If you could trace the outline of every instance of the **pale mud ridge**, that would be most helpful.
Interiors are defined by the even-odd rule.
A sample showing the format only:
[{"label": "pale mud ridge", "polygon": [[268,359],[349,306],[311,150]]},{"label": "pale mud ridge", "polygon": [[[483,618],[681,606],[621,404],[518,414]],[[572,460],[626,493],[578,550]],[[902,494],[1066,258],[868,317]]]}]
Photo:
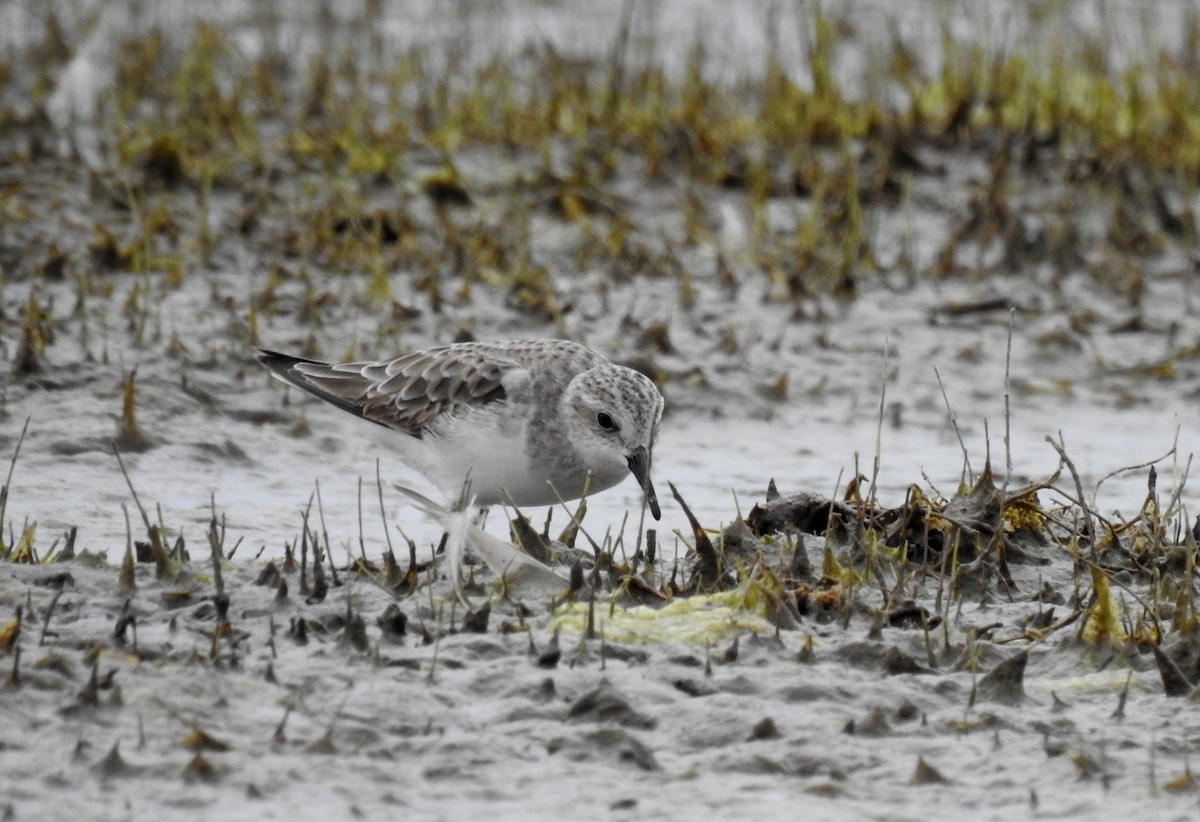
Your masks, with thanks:
[{"label": "pale mud ridge", "polygon": [[[187,43],[193,18],[166,2],[96,25],[91,3],[61,3],[61,81],[39,109],[30,92],[1,134],[0,257],[0,470],[20,445],[0,526],[9,557],[0,570],[0,819],[674,819],[802,816],[807,819],[1193,819],[1200,794],[1190,769],[1200,753],[1196,651],[1187,637],[1200,495],[1187,473],[1200,442],[1197,251],[1181,225],[1200,211],[1194,186],[1132,173],[1118,221],[1141,251],[1112,248],[1113,203],[1084,184],[1076,197],[1040,158],[1037,141],[1014,147],[1006,210],[981,210],[1002,145],[920,143],[889,185],[908,194],[867,205],[877,270],[856,272],[853,293],[782,299],[749,250],[758,229],[781,258],[811,207],[802,196],[773,195],[755,228],[744,188],[645,178],[637,161],[623,157],[597,200],[623,210],[631,252],[615,264],[581,259],[580,229],[545,206],[556,192],[529,186],[543,160],[477,145],[453,157],[473,206],[440,210],[415,182],[442,167],[436,151],[412,149],[403,181],[329,177],[284,158],[267,174],[213,190],[202,210],[194,184],[164,182],[152,168],[109,168],[87,128],[113,78],[114,31],[163,24],[167,46]],[[252,362],[250,344],[380,357],[465,336],[569,336],[656,375],[669,403],[653,472],[664,506],[656,563],[640,584],[621,577],[638,540],[632,482],[591,499],[584,525],[599,543],[626,546],[600,574],[587,638],[587,595],[553,609],[550,593],[510,592],[480,565],[472,567],[471,616],[437,565],[422,565],[413,590],[390,594],[381,558],[392,541],[402,574],[409,565],[401,528],[427,564],[439,531],[389,492],[400,467],[383,456],[384,513],[379,512],[374,451],[350,418],[287,394]],[[389,274],[390,306],[364,299],[365,276],[347,274],[296,236],[320,208],[345,208],[351,230],[395,213],[410,221],[419,252]],[[483,235],[510,249],[522,218],[562,316],[521,308],[507,286],[477,281],[471,297],[458,297],[454,250]],[[519,59],[525,38],[593,58],[610,52],[619,3],[580,23],[577,4],[534,4],[500,15]],[[738,53],[762,53],[765,7],[725,29],[722,9],[691,17],[662,5],[659,46],[711,35],[721,69],[739,69]],[[135,233],[126,184],[173,218],[180,234],[156,247],[187,261],[180,284],[121,268],[121,247]],[[399,42],[482,41],[497,27],[492,4],[467,24],[389,2],[379,30]],[[1004,567],[981,539],[999,528],[997,497],[955,494],[982,475],[987,453],[1006,508],[1033,484],[1045,523],[1014,538]],[[281,16],[280,43],[306,55],[346,33],[336,17]],[[132,485],[166,545],[191,554],[121,568],[128,542],[152,541],[111,449],[116,438]],[[1045,439],[1061,431],[1096,527],[1130,525],[1093,555],[1075,483]],[[948,24],[953,35],[1024,31],[979,21],[1022,4],[964,4]],[[899,24],[918,55],[936,52],[938,3]],[[255,11],[228,5],[242,56],[257,54]],[[310,556],[304,579],[283,557],[317,541],[325,555],[323,598]],[[5,34],[45,24],[34,3],[3,7]],[[1066,3],[1073,24],[1100,28],[1111,4]],[[136,430],[122,431],[123,384],[134,370]],[[1138,525],[1152,459],[1158,471],[1157,509]],[[1183,37],[1179,5],[1163,4],[1163,42]],[[1098,284],[1091,270],[1127,268],[1128,289]],[[710,551],[666,488],[669,480],[708,533]],[[691,210],[710,242],[685,243],[681,215]],[[46,343],[34,361],[19,363],[27,327]],[[223,551],[221,599],[208,550],[210,531]],[[966,545],[957,573],[943,565],[953,533]],[[214,239],[203,262],[193,233],[203,220]],[[425,285],[432,270],[448,277],[437,305]],[[1099,598],[1088,561],[1106,572],[1110,598]],[[275,308],[250,327],[251,308],[270,294]],[[566,150],[547,162],[563,180],[572,172]],[[971,463],[967,468],[942,395],[943,385]],[[752,508],[785,512],[777,533]],[[1153,654],[1156,619],[1171,666]],[[763,492],[773,478],[784,496],[768,505]],[[37,80],[18,71],[4,94]],[[938,261],[956,231],[964,237],[948,260]],[[893,542],[865,539],[867,521]],[[842,519],[825,540],[828,508]],[[862,69],[862,48],[840,68]],[[70,541],[75,559],[53,561]]]}]

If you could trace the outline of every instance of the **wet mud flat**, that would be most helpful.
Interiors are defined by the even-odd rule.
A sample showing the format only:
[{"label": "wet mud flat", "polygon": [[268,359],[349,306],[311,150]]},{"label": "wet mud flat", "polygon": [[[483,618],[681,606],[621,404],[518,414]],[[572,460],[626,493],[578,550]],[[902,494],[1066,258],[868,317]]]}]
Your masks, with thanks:
[{"label": "wet mud flat", "polygon": [[446,819],[483,811],[504,818],[676,816],[692,812],[783,813],[801,803],[815,815],[888,819],[952,817],[967,808],[982,818],[1048,815],[1183,819],[1195,812],[1198,787],[1189,767],[1200,726],[1194,712],[1200,668],[1193,589],[1195,533],[1164,533],[1166,502],[1152,495],[1136,520],[1116,524],[1068,506],[1042,506],[1037,488],[1004,493],[987,473],[948,502],[912,497],[893,510],[859,497],[856,483],[838,500],[774,493],[722,531],[695,530],[695,552],[684,565],[657,562],[643,550],[626,558],[539,540],[533,528],[517,534],[573,565],[568,586],[551,594],[498,578],[480,563],[470,567],[462,603],[433,557],[334,565],[315,530],[300,556],[259,562],[225,560],[217,522],[209,536],[211,557],[186,557],[165,548],[154,527],[118,565],[72,549],[36,560],[10,551],[0,576],[0,659],[3,663],[5,814],[10,818],[191,818],[229,813],[238,818],[386,817],[399,813]]},{"label": "wet mud flat", "polygon": [[[252,6],[209,20],[165,2],[138,16],[110,3],[97,16],[65,3],[9,6],[0,64],[0,456],[12,456],[0,510],[0,815],[15,818],[464,818],[627,818],[806,813],[816,818],[1192,818],[1200,795],[1190,768],[1200,749],[1195,611],[1197,386],[1200,372],[1195,17],[1184,3],[1130,21],[1083,2],[1006,20],[1012,41],[994,42],[970,3],[874,30],[854,8],[800,8],[678,36],[681,17],[615,4],[573,29],[571,4],[541,4],[503,43],[491,14],[419,28],[407,3],[348,5],[315,19]],[[391,473],[350,426],[274,386],[251,358],[255,344],[339,360],[392,355],[436,343],[503,336],[578,339],[653,377],[668,400],[654,478],[678,490],[654,539],[636,525],[637,490],[620,487],[589,500],[582,531],[543,546],[541,512],[515,538],[494,513],[488,533],[521,542],[562,584],[539,589],[473,564],[460,599],[433,553],[437,525],[389,511]],[[1043,14],[1068,19],[1080,39],[1055,37]]]}]

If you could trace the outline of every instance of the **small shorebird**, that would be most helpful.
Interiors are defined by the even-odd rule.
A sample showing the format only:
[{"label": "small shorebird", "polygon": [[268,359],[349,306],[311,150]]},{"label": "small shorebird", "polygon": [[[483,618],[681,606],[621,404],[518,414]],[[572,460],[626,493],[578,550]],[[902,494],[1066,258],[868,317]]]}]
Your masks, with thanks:
[{"label": "small shorebird", "polygon": [[503,503],[536,506],[571,500],[614,486],[632,472],[655,519],[662,516],[650,475],[652,449],[663,409],[663,398],[654,383],[640,372],[613,363],[578,343],[558,340],[465,342],[432,348],[384,361],[332,364],[259,349],[257,359],[277,377],[373,424],[376,441],[397,452],[401,461],[426,476],[452,502],[459,499],[467,482],[474,504],[483,507]]}]

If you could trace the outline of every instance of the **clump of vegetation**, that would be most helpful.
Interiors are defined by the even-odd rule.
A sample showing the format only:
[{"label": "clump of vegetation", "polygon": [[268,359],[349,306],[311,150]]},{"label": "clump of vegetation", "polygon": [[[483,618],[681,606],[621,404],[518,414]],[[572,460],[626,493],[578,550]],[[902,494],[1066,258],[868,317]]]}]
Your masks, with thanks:
[{"label": "clump of vegetation", "polygon": [[[221,24],[199,21],[182,38],[156,31],[130,36],[117,51],[116,81],[98,107],[102,166],[90,170],[92,197],[102,208],[90,238],[57,230],[27,186],[4,194],[5,213],[29,232],[30,251],[17,277],[72,277],[92,298],[111,299],[104,271],[149,275],[125,307],[141,340],[156,298],[249,238],[279,255],[263,265],[305,280],[305,316],[312,325],[349,299],[404,315],[419,295],[433,311],[489,292],[530,323],[559,324],[578,299],[578,285],[548,263],[536,223],[551,219],[572,248],[570,256],[601,284],[634,276],[677,279],[680,304],[694,304],[697,272],[678,252],[700,251],[731,289],[760,282],[773,300],[794,303],[801,318],[823,297],[852,301],[872,277],[888,284],[1042,270],[1057,278],[1080,271],[1138,304],[1145,276],[1129,260],[1194,245],[1198,225],[1191,205],[1200,175],[1200,102],[1187,56],[1148,50],[1118,64],[1109,37],[999,52],[943,34],[938,54],[920,60],[898,35],[853,78],[834,70],[843,51],[858,48],[854,28],[818,6],[801,16],[802,60],[791,65],[777,43],[748,77],[728,78],[698,43],[681,69],[668,70],[652,57],[663,44],[629,45],[637,14],[623,16],[611,54],[594,60],[568,58],[550,49],[532,49],[517,57],[448,61],[424,45],[389,54],[364,23],[360,38],[333,38],[319,52],[241,51]],[[907,247],[881,247],[880,225],[911,209],[914,192],[938,190],[963,154],[982,159],[987,175],[959,180],[970,196],[949,208],[932,257],[915,259]],[[47,121],[10,114],[0,153],[11,162],[53,163],[18,137],[17,126],[58,140]],[[663,193],[677,224],[651,228],[638,204],[616,194],[630,180]],[[745,237],[724,236],[709,200],[739,197],[747,219]],[[32,89],[10,78],[0,89],[10,112],[36,110]],[[260,315],[279,311],[279,277],[249,294]],[[39,341],[32,336],[21,362],[32,368]],[[56,54],[45,42],[28,48]],[[372,43],[366,60],[358,42]]]}]

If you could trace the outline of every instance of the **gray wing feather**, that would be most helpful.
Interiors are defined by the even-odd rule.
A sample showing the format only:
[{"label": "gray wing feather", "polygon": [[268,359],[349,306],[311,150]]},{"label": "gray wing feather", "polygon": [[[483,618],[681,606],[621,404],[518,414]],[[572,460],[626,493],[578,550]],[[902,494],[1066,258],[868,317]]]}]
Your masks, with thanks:
[{"label": "gray wing feather", "polygon": [[467,407],[477,407],[508,399],[509,392],[529,382],[529,373],[520,363],[496,350],[444,346],[407,355],[389,361],[331,364],[260,350],[259,360],[279,377],[357,416],[419,437],[443,415]]}]

